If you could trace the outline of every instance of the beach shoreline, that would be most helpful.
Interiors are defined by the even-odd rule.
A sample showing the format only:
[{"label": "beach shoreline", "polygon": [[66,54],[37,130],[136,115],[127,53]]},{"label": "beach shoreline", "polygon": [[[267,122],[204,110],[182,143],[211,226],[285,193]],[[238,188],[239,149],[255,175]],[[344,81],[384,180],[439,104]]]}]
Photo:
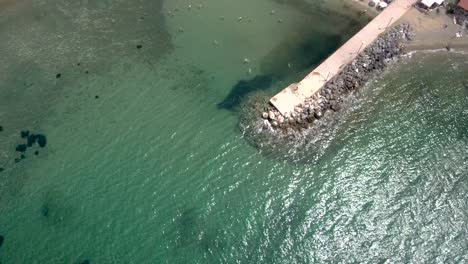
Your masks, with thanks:
[{"label": "beach shoreline", "polygon": [[451,49],[460,50],[468,50],[468,36],[466,32],[460,37],[456,37],[457,32],[462,30],[461,26],[453,23],[453,16],[446,14],[446,9],[443,7],[439,7],[439,11],[434,9],[427,13],[424,13],[414,8],[410,10],[400,19],[399,23],[409,24],[415,34],[414,39],[404,47],[404,51],[408,52],[420,50],[433,50],[442,49],[453,50]]}]

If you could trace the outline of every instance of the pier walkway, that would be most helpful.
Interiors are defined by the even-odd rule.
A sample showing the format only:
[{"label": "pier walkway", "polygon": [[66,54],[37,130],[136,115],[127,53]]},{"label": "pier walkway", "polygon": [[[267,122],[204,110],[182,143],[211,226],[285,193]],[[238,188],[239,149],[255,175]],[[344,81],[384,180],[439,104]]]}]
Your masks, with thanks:
[{"label": "pier walkway", "polygon": [[348,64],[357,57],[358,54],[378,38],[378,36],[405,14],[419,0],[394,0],[391,4],[361,30],[343,45],[302,80],[298,83],[292,84],[270,99],[270,101],[277,109],[281,113],[292,112],[295,106],[304,102],[305,98],[311,96],[321,88],[325,83],[336,75],[340,71],[342,67]]}]

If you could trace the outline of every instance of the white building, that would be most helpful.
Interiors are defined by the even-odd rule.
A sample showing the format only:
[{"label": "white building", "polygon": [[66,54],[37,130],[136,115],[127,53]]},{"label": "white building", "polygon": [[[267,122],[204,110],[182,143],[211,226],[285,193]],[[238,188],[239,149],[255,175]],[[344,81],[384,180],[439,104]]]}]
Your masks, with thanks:
[{"label": "white building", "polygon": [[421,3],[424,6],[429,9],[442,4],[445,1],[443,0],[422,0]]}]

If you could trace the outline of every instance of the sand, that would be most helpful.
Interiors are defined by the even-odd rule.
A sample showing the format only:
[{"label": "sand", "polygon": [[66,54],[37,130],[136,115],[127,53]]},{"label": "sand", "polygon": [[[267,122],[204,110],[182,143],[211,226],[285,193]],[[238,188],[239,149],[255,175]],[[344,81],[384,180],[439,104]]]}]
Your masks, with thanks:
[{"label": "sand", "polygon": [[468,50],[468,36],[466,32],[463,33],[463,37],[459,38],[456,37],[456,33],[461,30],[460,25],[453,24],[453,18],[445,13],[445,9],[440,7],[440,11],[438,14],[435,9],[426,14],[416,9],[411,9],[401,18],[399,22],[404,23],[409,23],[416,34],[414,40],[405,47],[405,51],[444,49],[448,47],[456,49]]}]

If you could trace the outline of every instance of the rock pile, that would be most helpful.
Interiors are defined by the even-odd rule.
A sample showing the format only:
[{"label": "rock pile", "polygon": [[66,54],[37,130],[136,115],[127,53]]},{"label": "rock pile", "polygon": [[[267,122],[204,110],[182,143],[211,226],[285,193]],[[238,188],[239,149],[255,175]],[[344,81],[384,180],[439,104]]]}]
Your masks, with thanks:
[{"label": "rock pile", "polygon": [[[28,148],[34,147],[32,146],[37,143],[38,147],[44,148],[47,144],[47,139],[45,135],[41,134],[34,134],[29,132],[31,131],[27,130],[25,130],[20,132],[20,134],[21,138],[26,140],[27,141],[23,144],[19,144],[17,145],[15,150],[20,153],[21,153],[20,158],[15,158],[15,163],[17,163],[26,158],[25,154]],[[37,155],[40,153],[36,150],[33,154]]]},{"label": "rock pile", "polygon": [[342,71],[329,81],[316,93],[305,100],[303,104],[300,104],[294,107],[294,111],[290,113],[282,114],[270,105],[264,108],[264,111],[260,113],[263,130],[276,131],[281,131],[287,133],[307,128],[317,120],[322,118],[329,111],[339,111],[344,97],[354,91],[362,85],[374,74],[383,69],[398,56],[402,54],[402,44],[412,39],[412,32],[408,24],[402,24],[389,30],[363,51],[349,64],[343,67]]}]

